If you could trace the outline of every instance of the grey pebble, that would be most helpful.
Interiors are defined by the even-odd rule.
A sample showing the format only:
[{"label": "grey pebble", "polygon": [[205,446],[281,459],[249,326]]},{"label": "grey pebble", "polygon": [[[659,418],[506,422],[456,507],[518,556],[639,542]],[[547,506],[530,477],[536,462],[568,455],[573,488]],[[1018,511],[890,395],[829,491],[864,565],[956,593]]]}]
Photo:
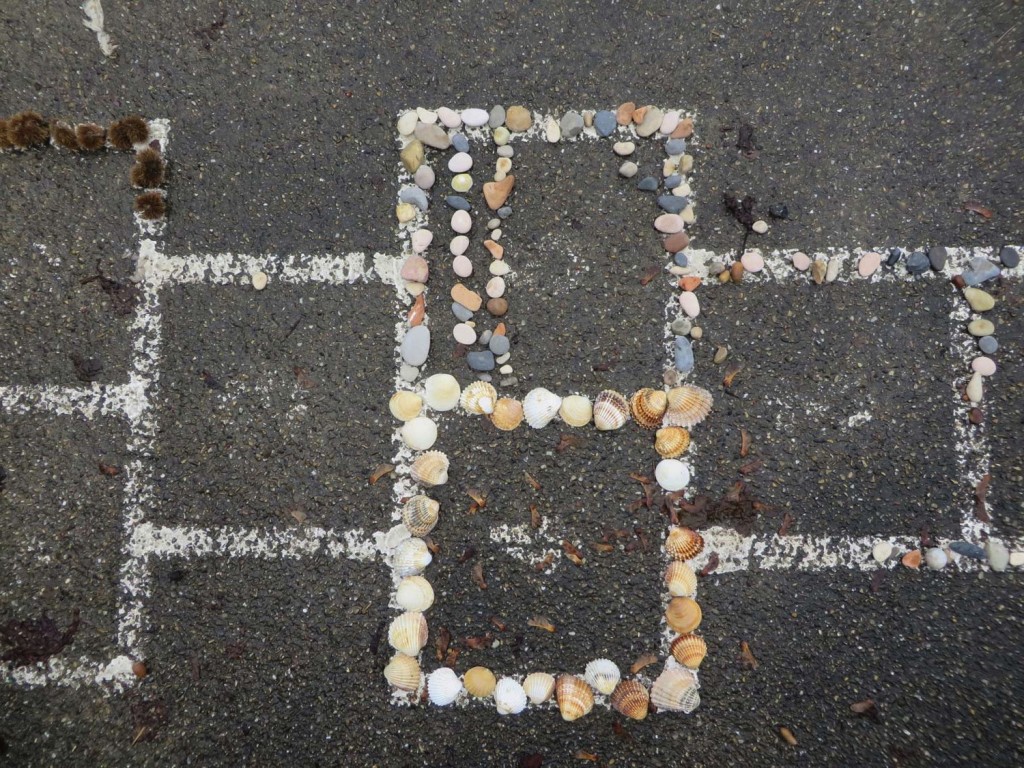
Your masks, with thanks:
[{"label": "grey pebble", "polygon": [[471,211],[471,205],[464,197],[456,195],[450,195],[445,198],[446,205],[453,209],[458,210]]},{"label": "grey pebble", "polygon": [[933,246],[928,249],[928,256],[931,267],[934,271],[942,271],[947,263],[948,257],[947,250],[941,246]]},{"label": "grey pebble", "polygon": [[400,377],[403,381],[410,382],[414,381],[417,377],[419,373],[419,368],[403,363],[400,368]]},{"label": "grey pebble", "polygon": [[423,189],[416,187],[406,187],[400,191],[400,198],[401,202],[414,204],[420,211],[426,211],[429,206],[429,202],[426,194]]},{"label": "grey pebble", "polygon": [[510,342],[507,336],[503,335],[492,335],[488,342],[488,346],[490,350],[494,355],[499,357],[510,351]]},{"label": "grey pebble", "polygon": [[495,217],[488,220],[487,227],[490,230],[498,229],[501,225],[501,220]]},{"label": "grey pebble", "polygon": [[1000,272],[999,266],[983,257],[976,257],[970,261],[970,268],[961,274],[967,286],[975,286],[999,276]]},{"label": "grey pebble", "polygon": [[497,155],[500,157],[510,158],[514,156],[514,148],[510,145],[506,144],[498,147],[496,151]]},{"label": "grey pebble", "polygon": [[889,249],[888,255],[885,264],[889,267],[895,267],[900,260],[905,254],[902,248],[895,247]]},{"label": "grey pebble", "polygon": [[986,555],[983,548],[971,543],[963,541],[957,541],[949,543],[949,549],[954,552],[962,556],[982,561],[986,559]]},{"label": "grey pebble", "polygon": [[478,337],[477,341],[482,345],[486,346],[492,337],[493,331],[489,330],[484,330]]},{"label": "grey pebble", "polygon": [[709,275],[714,276],[718,275],[726,269],[723,263],[717,262],[711,262],[707,267]]},{"label": "grey pebble", "polygon": [[692,321],[688,318],[683,316],[679,316],[671,323],[671,329],[674,334],[678,336],[687,336],[692,328]]},{"label": "grey pebble", "polygon": [[426,326],[420,325],[408,329],[401,343],[401,356],[406,363],[412,366],[420,366],[426,361],[430,347],[430,331]]},{"label": "grey pebble", "polygon": [[420,122],[416,126],[414,132],[415,137],[420,140],[423,144],[436,149],[446,149],[452,144],[449,135],[443,127],[437,124],[428,124]]},{"label": "grey pebble", "polygon": [[920,275],[927,271],[931,265],[927,255],[922,251],[915,251],[907,257],[906,264],[907,271],[913,275]]},{"label": "grey pebble", "polygon": [[466,361],[470,368],[475,371],[489,371],[495,369],[495,363],[494,354],[489,350],[484,351],[471,351],[466,354]]},{"label": "grey pebble", "polygon": [[501,206],[497,211],[497,216],[501,219],[505,219],[511,216],[513,212],[512,206]]},{"label": "grey pebble", "polygon": [[686,140],[681,138],[677,139],[670,139],[665,142],[665,150],[667,155],[671,156],[684,154],[686,151]]},{"label": "grey pebble", "polygon": [[493,129],[499,127],[504,124],[506,117],[506,113],[505,108],[501,105],[494,105],[489,112],[488,127]]},{"label": "grey pebble", "polygon": [[685,197],[673,195],[662,195],[658,197],[658,206],[669,213],[678,214],[689,205],[689,200]]},{"label": "grey pebble", "polygon": [[1014,268],[1018,266],[1020,262],[1020,256],[1018,252],[1015,248],[1008,246],[1004,246],[1000,251],[999,256],[1002,264],[1008,268]]},{"label": "grey pebble", "polygon": [[994,354],[997,350],[999,345],[997,339],[992,335],[979,338],[978,343],[978,347],[984,354],[989,355]]},{"label": "grey pebble", "polygon": [[467,322],[472,319],[474,313],[464,306],[454,301],[451,306],[453,315],[461,322]]},{"label": "grey pebble", "polygon": [[584,120],[580,113],[573,111],[569,111],[564,114],[559,123],[559,125],[563,137],[570,139],[577,137],[582,131],[584,127]]},{"label": "grey pebble", "polygon": [[675,339],[675,349],[674,360],[676,369],[681,373],[688,373],[692,371],[694,366],[694,358],[690,340],[684,336],[677,335]]},{"label": "grey pebble", "polygon": [[604,110],[597,112],[594,118],[594,126],[599,136],[606,137],[614,133],[617,127],[616,116],[614,112]]},{"label": "grey pebble", "polygon": [[675,253],[673,258],[674,262],[677,266],[684,267],[688,267],[688,258],[685,252],[681,251]]},{"label": "grey pebble", "polygon": [[509,377],[501,380],[500,385],[504,388],[508,387],[512,387],[518,385],[518,381],[517,377]]},{"label": "grey pebble", "polygon": [[657,180],[651,176],[646,176],[637,184],[637,189],[644,191],[648,191],[652,192],[657,190],[658,186]]},{"label": "grey pebble", "polygon": [[666,189],[673,190],[681,184],[683,179],[681,174],[672,174],[666,178],[664,182]]},{"label": "grey pebble", "polygon": [[464,135],[460,133],[456,133],[451,136],[451,143],[453,148],[458,152],[468,152],[470,146],[468,138]]}]

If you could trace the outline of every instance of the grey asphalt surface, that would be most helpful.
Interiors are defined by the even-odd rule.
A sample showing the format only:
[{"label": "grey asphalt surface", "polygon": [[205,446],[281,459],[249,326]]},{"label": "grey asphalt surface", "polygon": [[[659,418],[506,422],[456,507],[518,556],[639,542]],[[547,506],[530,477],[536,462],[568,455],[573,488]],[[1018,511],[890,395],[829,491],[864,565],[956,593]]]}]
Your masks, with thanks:
[{"label": "grey asphalt surface", "polygon": [[[746,192],[793,212],[757,242],[763,248],[1024,242],[1019,133],[1024,13],[1017,2],[844,5],[797,3],[406,3],[323,4],[106,2],[106,25],[121,50],[106,61],[73,0],[24,3],[0,2],[0,115],[34,107],[44,115],[105,123],[130,112],[172,120],[167,253],[394,252],[395,114],[409,106],[523,104],[546,111],[634,102],[683,106],[698,111],[696,246],[735,251],[743,234],[718,202],[724,191]],[[709,657],[702,671],[703,704],[694,715],[624,723],[605,710],[568,725],[549,710],[500,719],[491,708],[394,708],[381,676],[388,646],[372,642],[386,620],[390,578],[383,564],[313,557],[292,562],[214,559],[156,561],[146,644],[150,676],[127,693],[0,687],[0,765],[282,765],[517,766],[522,755],[541,753],[545,766],[587,765],[576,751],[595,753],[604,765],[1012,766],[1024,763],[1024,673],[1018,660],[1024,605],[1021,575],[892,572],[877,582],[862,572],[753,572],[705,577],[700,592]],[[697,490],[717,494],[736,479],[735,431],[746,427],[766,468],[749,482],[769,508],[752,525],[773,532],[790,511],[794,534],[952,533],[964,490],[953,485],[947,285],[932,281],[842,294],[801,286],[723,288],[709,299],[696,381],[721,392],[712,343],[728,343],[747,365],[742,400],[720,396],[695,460]],[[264,293],[189,285],[166,291],[153,522],[295,526],[296,509],[315,525],[379,530],[390,515],[390,488],[364,479],[388,458],[394,317],[387,288],[372,284],[337,289],[272,287]],[[466,488],[486,487],[491,503],[476,517],[453,512],[433,535],[443,548],[431,573],[440,597],[430,621],[464,639],[507,622],[499,647],[464,653],[459,670],[480,662],[503,671],[579,667],[598,654],[627,663],[658,638],[657,548],[619,551],[542,576],[486,541],[493,521],[525,522],[530,502],[563,519],[578,543],[595,542],[607,528],[664,529],[656,513],[624,511],[639,489],[626,473],[651,470],[650,439],[632,426],[612,439],[592,433],[563,453],[550,430],[500,435],[487,424],[448,418],[437,446],[453,456],[453,481],[439,497],[447,510],[463,510]],[[644,223],[653,206],[611,175],[612,156],[593,148],[585,160],[538,143],[516,155],[524,174],[505,242],[524,259],[524,288],[510,295],[519,395],[540,383],[558,390],[632,389],[659,377],[664,288],[638,279],[661,256]],[[129,325],[88,275],[130,276],[133,235],[125,155],[74,158],[53,151],[0,155],[0,384],[76,383],[71,353],[103,359],[102,383],[125,381]],[[64,625],[77,607],[83,626],[66,653],[103,656],[113,644],[122,480],[95,472],[96,462],[123,464],[126,428],[116,420],[1,414],[0,461],[8,476],[0,500],[0,623],[48,612]],[[997,285],[1001,371],[989,388],[995,530],[1022,535],[1022,287]],[[814,404],[830,397],[845,417],[865,392],[877,414],[863,441],[832,437],[799,409],[778,427],[776,398]],[[746,158],[734,147],[740,122],[754,125],[759,157]],[[591,269],[576,286],[558,282],[571,252]],[[551,636],[524,627],[528,615],[547,612],[562,629]],[[438,343],[426,370],[465,372]],[[880,721],[853,716],[848,705],[870,697],[879,704]],[[754,670],[739,660],[739,642],[748,641],[761,666]],[[961,210],[968,199],[992,209],[991,220]],[[486,593],[469,581],[473,562],[484,565]],[[799,745],[782,742],[777,727],[791,727]],[[540,492],[523,484],[524,470],[541,481]],[[313,385],[297,387],[297,366]],[[224,386],[205,386],[204,369]]]}]

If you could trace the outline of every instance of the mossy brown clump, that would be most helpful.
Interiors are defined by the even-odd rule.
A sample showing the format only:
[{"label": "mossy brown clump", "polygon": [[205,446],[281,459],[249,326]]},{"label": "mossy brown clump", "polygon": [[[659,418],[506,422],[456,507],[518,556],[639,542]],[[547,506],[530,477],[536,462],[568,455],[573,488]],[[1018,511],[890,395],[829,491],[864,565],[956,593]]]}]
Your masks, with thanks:
[{"label": "mossy brown clump", "polygon": [[163,195],[159,192],[147,192],[137,196],[134,205],[134,210],[139,213],[142,218],[148,220],[157,220],[163,218],[166,212],[166,203]]},{"label": "mossy brown clump", "polygon": [[130,172],[130,179],[133,186],[141,188],[151,188],[163,185],[165,165],[160,153],[151,148],[147,148],[136,154],[136,161]]},{"label": "mossy brown clump", "polygon": [[149,136],[148,124],[141,116],[129,116],[111,124],[108,131],[109,142],[118,150],[131,150],[134,144],[145,142]]},{"label": "mossy brown clump", "polygon": [[0,149],[8,149],[12,147],[12,145],[7,135],[8,125],[8,121],[5,119],[0,119]]},{"label": "mossy brown clump", "polygon": [[62,121],[58,121],[51,124],[50,129],[51,140],[57,145],[64,148],[75,151],[79,150],[79,144],[74,129],[68,124]]},{"label": "mossy brown clump", "polygon": [[11,144],[18,148],[25,149],[45,144],[48,140],[50,135],[48,125],[44,118],[36,112],[27,110],[17,114],[9,119],[7,129],[7,137]]},{"label": "mossy brown clump", "polygon": [[101,149],[105,146],[106,138],[106,130],[100,125],[93,123],[84,123],[76,126],[76,137],[80,148],[84,150],[95,151]]}]

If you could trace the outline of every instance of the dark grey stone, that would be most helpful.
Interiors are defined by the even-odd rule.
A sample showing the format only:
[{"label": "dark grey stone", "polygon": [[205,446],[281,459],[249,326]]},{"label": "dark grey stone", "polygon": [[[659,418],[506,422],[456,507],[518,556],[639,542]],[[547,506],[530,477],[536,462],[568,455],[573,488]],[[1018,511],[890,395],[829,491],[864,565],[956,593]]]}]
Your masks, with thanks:
[{"label": "dark grey stone", "polygon": [[454,301],[451,306],[453,315],[461,322],[467,322],[473,318],[474,313],[464,306]]},{"label": "dark grey stone", "polygon": [[679,214],[682,210],[686,208],[689,203],[688,198],[672,195],[662,195],[658,197],[658,203],[661,208],[667,212],[675,214]]},{"label": "dark grey stone", "polygon": [[492,335],[488,342],[488,346],[490,350],[494,355],[499,357],[510,351],[510,342],[507,336],[503,335]]},{"label": "dark grey stone", "polygon": [[471,210],[471,205],[464,197],[457,195],[450,195],[445,198],[446,205],[453,209],[467,211]]},{"label": "dark grey stone", "polygon": [[560,129],[563,137],[570,139],[577,137],[582,131],[584,127],[584,120],[580,113],[574,111],[570,111],[565,113],[559,122]]},{"label": "dark grey stone", "polygon": [[489,350],[484,351],[471,351],[466,354],[466,362],[472,370],[479,371],[489,371],[495,369],[495,355]]},{"label": "dark grey stone", "polygon": [[596,113],[594,120],[594,127],[599,136],[606,137],[614,133],[617,128],[616,114],[610,111],[603,110]]},{"label": "dark grey stone", "polygon": [[926,254],[922,251],[915,251],[907,257],[906,264],[907,270],[910,274],[917,275],[922,274],[928,270],[930,266],[929,260]]},{"label": "dark grey stone", "polygon": [[1018,266],[1020,262],[1020,256],[1018,251],[1014,248],[1010,246],[1004,246],[1000,251],[999,257],[1003,265],[1008,268],[1014,268]]},{"label": "dark grey stone", "polygon": [[652,192],[658,190],[658,183],[656,179],[650,175],[640,180],[637,185],[638,190]]},{"label": "dark grey stone", "polygon": [[928,256],[931,267],[934,271],[941,271],[945,266],[948,260],[948,256],[946,248],[939,246],[933,246],[928,249]]},{"label": "dark grey stone", "polygon": [[672,174],[665,179],[664,184],[666,189],[672,190],[679,186],[682,182],[683,178],[681,174]]}]

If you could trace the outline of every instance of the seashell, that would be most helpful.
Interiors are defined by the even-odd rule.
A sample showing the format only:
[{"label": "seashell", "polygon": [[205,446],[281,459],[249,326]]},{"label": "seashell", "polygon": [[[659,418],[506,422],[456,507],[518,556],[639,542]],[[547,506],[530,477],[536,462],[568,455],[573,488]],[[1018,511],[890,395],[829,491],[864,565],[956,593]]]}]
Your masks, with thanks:
[{"label": "seashell", "polygon": [[1005,572],[1010,562],[1010,553],[1008,548],[1000,541],[993,538],[989,538],[984,545],[984,549],[989,567],[996,572]]},{"label": "seashell", "polygon": [[425,542],[418,538],[410,538],[400,543],[396,549],[393,557],[392,566],[396,575],[402,578],[420,574],[432,560],[432,556]]},{"label": "seashell", "polygon": [[429,699],[434,705],[443,706],[451,704],[456,700],[463,689],[462,681],[450,667],[440,667],[432,672],[427,678],[427,691]]},{"label": "seashell", "polygon": [[688,564],[682,561],[677,560],[670,563],[665,574],[665,581],[669,592],[674,596],[693,596],[696,590],[697,580],[696,574]]},{"label": "seashell", "polygon": [[695,677],[691,671],[678,668],[666,668],[653,684],[650,694],[650,700],[659,710],[672,711],[680,711],[688,714],[692,712],[699,706],[700,700]]},{"label": "seashell", "polygon": [[391,623],[388,636],[389,644],[398,651],[409,656],[416,656],[427,642],[428,634],[428,628],[426,620],[422,612],[414,612],[410,611],[399,615]]},{"label": "seashell", "polygon": [[933,547],[926,550],[924,555],[924,559],[928,567],[932,570],[941,570],[948,562],[948,557],[944,551],[937,547]]},{"label": "seashell", "polygon": [[422,537],[429,533],[436,525],[438,518],[439,506],[438,502],[424,495],[417,495],[410,498],[403,506],[402,515],[403,522],[413,536]]},{"label": "seashell", "polygon": [[569,426],[576,427],[582,427],[587,425],[591,421],[593,414],[593,407],[590,401],[586,396],[578,395],[570,395],[562,399],[558,416]]},{"label": "seashell", "polygon": [[613,691],[621,678],[620,670],[613,661],[606,659],[598,659],[589,662],[585,670],[584,678],[587,683],[600,693],[607,695]]},{"label": "seashell", "polygon": [[561,405],[562,398],[544,388],[536,388],[527,393],[523,401],[523,411],[526,422],[535,429],[540,429],[548,425],[557,414]]},{"label": "seashell", "polygon": [[405,422],[401,429],[401,436],[405,444],[412,450],[421,451],[430,449],[437,440],[437,425],[429,418],[422,415]]},{"label": "seashell", "polygon": [[702,637],[692,634],[685,634],[674,639],[671,644],[671,653],[674,659],[687,668],[695,670],[699,668],[707,653],[707,646],[705,641]]},{"label": "seashell", "polygon": [[663,391],[650,388],[644,388],[637,391],[630,400],[630,407],[634,419],[643,429],[655,429],[660,425],[667,406],[667,394]]},{"label": "seashell", "polygon": [[690,597],[673,597],[666,608],[665,617],[670,627],[679,634],[687,634],[692,632],[701,624],[702,612],[697,602]]},{"label": "seashell", "polygon": [[655,478],[661,488],[669,492],[679,491],[687,486],[690,480],[690,475],[688,467],[677,459],[662,459],[655,468]]},{"label": "seashell", "polygon": [[494,387],[488,382],[476,381],[463,389],[460,401],[461,407],[469,413],[478,414],[492,414],[497,398],[497,393]]},{"label": "seashell", "polygon": [[413,463],[410,472],[414,480],[424,486],[431,487],[445,484],[448,479],[449,460],[443,452],[435,451],[429,451],[419,456]]},{"label": "seashell", "polygon": [[690,444],[690,434],[685,428],[675,426],[661,428],[657,430],[655,440],[655,448],[658,454],[664,459],[672,459],[681,456],[688,448]]},{"label": "seashell", "polygon": [[496,679],[493,673],[485,667],[481,666],[476,666],[468,669],[464,676],[464,685],[467,691],[472,695],[481,698],[490,697],[495,690],[496,684]]},{"label": "seashell", "polygon": [[594,422],[597,429],[603,431],[615,430],[621,428],[629,418],[629,404],[624,395],[612,390],[603,390],[594,401],[593,414]]},{"label": "seashell", "polygon": [[420,414],[423,402],[421,396],[415,393],[403,390],[397,392],[390,398],[389,405],[389,409],[394,417],[399,420],[405,422],[415,418]]},{"label": "seashell", "polygon": [[455,408],[459,403],[461,394],[461,388],[457,380],[450,374],[440,373],[429,376],[424,383],[424,400],[429,407],[438,411],[449,411]]},{"label": "seashell", "polygon": [[556,682],[556,698],[560,712],[564,720],[569,722],[577,720],[590,712],[594,703],[593,689],[583,680],[573,675],[560,675]]},{"label": "seashell", "polygon": [[619,713],[636,720],[642,720],[647,716],[649,708],[649,695],[647,690],[640,682],[633,680],[626,680],[620,682],[611,694],[611,705]]},{"label": "seashell", "polygon": [[523,406],[519,401],[509,398],[499,398],[494,405],[494,410],[490,417],[491,421],[498,430],[511,431],[517,428],[523,420],[524,416],[524,411]]},{"label": "seashell", "polygon": [[384,676],[391,685],[401,690],[414,691],[419,687],[420,679],[420,667],[416,658],[400,653],[396,653],[384,668]]},{"label": "seashell", "polygon": [[413,576],[405,578],[400,582],[396,591],[396,602],[404,611],[419,612],[427,610],[432,606],[434,599],[434,591],[430,583],[421,576]]},{"label": "seashell", "polygon": [[512,678],[504,677],[498,681],[493,694],[498,714],[502,715],[509,714],[518,714],[526,708],[527,702],[527,696],[522,685]]},{"label": "seashell", "polygon": [[556,682],[555,677],[547,673],[539,672],[528,674],[522,684],[525,691],[531,702],[535,704],[540,704],[548,700],[553,694]]},{"label": "seashell", "polygon": [[708,390],[692,385],[684,385],[671,389],[667,394],[668,406],[663,419],[664,426],[677,426],[689,429],[704,420],[710,412],[713,402],[713,396]]},{"label": "seashell", "polygon": [[672,527],[667,535],[665,546],[667,552],[676,560],[688,560],[694,558],[703,550],[704,542],[700,534],[686,527]]}]

